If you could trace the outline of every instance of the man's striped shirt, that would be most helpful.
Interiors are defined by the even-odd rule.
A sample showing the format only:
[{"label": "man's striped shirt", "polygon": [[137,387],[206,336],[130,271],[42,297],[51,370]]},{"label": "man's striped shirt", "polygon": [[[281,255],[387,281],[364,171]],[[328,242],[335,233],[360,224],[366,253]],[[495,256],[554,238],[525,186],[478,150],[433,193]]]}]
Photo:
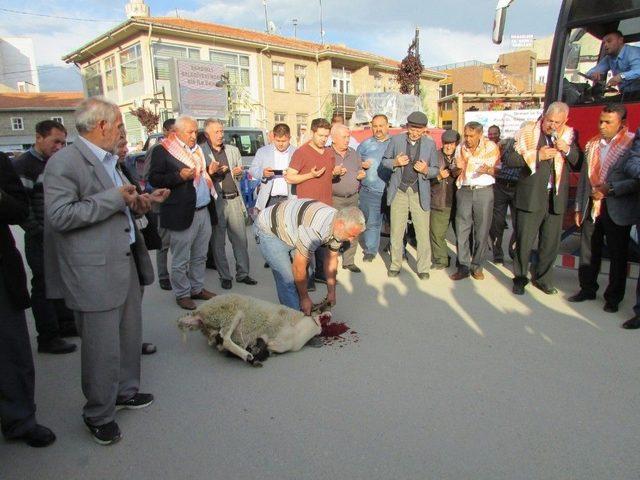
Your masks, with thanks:
[{"label": "man's striped shirt", "polygon": [[258,226],[262,231],[276,236],[285,243],[294,248],[307,258],[318,248],[323,245],[334,251],[339,251],[341,243],[333,237],[333,221],[337,210],[319,201],[300,199],[291,199],[267,208],[260,213],[257,219]]}]

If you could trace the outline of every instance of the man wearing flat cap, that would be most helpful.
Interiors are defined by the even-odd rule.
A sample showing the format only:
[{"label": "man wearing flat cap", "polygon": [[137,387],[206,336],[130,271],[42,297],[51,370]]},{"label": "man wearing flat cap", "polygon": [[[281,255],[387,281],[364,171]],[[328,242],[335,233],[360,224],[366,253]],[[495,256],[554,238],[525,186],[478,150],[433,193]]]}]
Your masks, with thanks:
[{"label": "man wearing flat cap", "polygon": [[391,211],[391,262],[387,276],[394,277],[399,275],[403,258],[403,239],[410,212],[416,234],[417,244],[417,272],[420,279],[428,280],[431,260],[431,250],[429,238],[430,198],[430,180],[437,177],[440,171],[436,146],[434,141],[426,135],[427,118],[424,113],[417,111],[410,114],[407,119],[407,132],[396,135],[391,138],[382,159],[383,166],[392,171],[387,190],[387,202]]}]

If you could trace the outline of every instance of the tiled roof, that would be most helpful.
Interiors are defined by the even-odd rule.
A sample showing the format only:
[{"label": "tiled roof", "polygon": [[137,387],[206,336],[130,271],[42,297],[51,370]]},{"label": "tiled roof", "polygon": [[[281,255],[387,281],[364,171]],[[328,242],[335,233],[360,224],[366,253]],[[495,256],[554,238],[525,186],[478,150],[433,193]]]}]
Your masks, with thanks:
[{"label": "tiled roof", "polygon": [[[323,45],[319,43],[247,29],[200,21],[174,17],[135,17],[93,40],[79,49],[67,55],[63,59],[68,62],[75,61],[76,54],[81,56],[83,52],[106,37],[110,37],[112,33],[126,29],[131,26],[150,26],[178,30],[187,33],[212,35],[233,41],[245,42],[259,46],[269,46],[316,55],[341,55],[359,59],[365,62],[370,62],[386,68],[396,68],[400,65],[397,60],[354,49],[348,48],[344,45],[328,44]],[[444,76],[440,73],[425,68],[424,74],[437,77]]]},{"label": "tiled roof", "polygon": [[28,109],[32,108],[45,109],[58,109],[73,108],[77,107],[84,98],[83,92],[55,92],[33,93],[24,93],[13,92],[9,93],[0,93],[0,109]]}]

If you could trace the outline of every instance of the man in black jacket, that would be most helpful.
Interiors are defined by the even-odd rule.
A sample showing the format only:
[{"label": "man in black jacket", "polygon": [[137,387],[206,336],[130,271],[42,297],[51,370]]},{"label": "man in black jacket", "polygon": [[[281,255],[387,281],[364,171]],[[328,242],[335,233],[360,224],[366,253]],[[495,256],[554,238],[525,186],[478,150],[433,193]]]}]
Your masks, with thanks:
[{"label": "man in black jacket", "polygon": [[527,275],[529,259],[534,241],[538,236],[538,261],[535,267],[533,285],[547,294],[554,294],[558,292],[553,285],[553,266],[559,249],[563,215],[567,207],[569,175],[570,166],[576,165],[580,158],[580,153],[573,130],[566,125],[568,119],[569,107],[563,102],[553,102],[547,109],[541,121],[525,125],[516,133],[515,150],[505,153],[503,163],[510,167],[522,167],[517,185],[515,198],[517,241],[514,263],[513,293],[522,295],[528,282]]},{"label": "man in black jacket", "polygon": [[0,152],[0,256],[3,260],[0,264],[0,422],[3,435],[6,439],[21,440],[33,447],[45,447],[54,442],[56,437],[50,429],[36,423],[34,397],[34,387],[35,375],[28,331],[24,310],[29,307],[29,298],[26,282],[26,275],[20,255],[16,247],[8,225],[23,223],[29,215],[28,198],[7,156]]},{"label": "man in black jacket", "polygon": [[76,351],[76,345],[65,341],[62,336],[77,336],[72,312],[66,308],[63,299],[47,299],[45,292],[44,251],[44,207],[43,174],[47,162],[50,157],[65,146],[67,133],[65,127],[57,121],[45,120],[36,124],[36,140],[33,147],[16,159],[14,167],[30,200],[30,215],[21,225],[25,232],[25,255],[32,272],[31,289],[32,310],[38,335],[38,353],[64,354]]},{"label": "man in black jacket", "polygon": [[175,136],[166,139],[152,153],[149,175],[149,181],[155,188],[167,188],[171,190],[171,194],[160,208],[160,227],[165,228],[169,231],[172,260],[170,280],[177,304],[182,308],[193,311],[196,307],[193,299],[206,300],[216,295],[204,288],[205,266],[208,246],[212,230],[210,209],[214,207],[211,195],[213,184],[207,170],[206,161],[200,146],[196,143],[197,123],[192,117],[182,116],[175,121]]}]

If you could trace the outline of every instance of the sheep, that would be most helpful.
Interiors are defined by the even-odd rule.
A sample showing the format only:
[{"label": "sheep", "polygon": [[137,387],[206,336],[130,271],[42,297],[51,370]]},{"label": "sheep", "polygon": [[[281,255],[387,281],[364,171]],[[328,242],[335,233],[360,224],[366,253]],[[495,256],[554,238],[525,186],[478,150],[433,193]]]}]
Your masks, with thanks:
[{"label": "sheep", "polygon": [[254,366],[259,366],[268,357],[270,352],[281,353],[288,351],[298,351],[312,338],[321,333],[320,316],[325,324],[332,313],[326,311],[328,305],[326,300],[315,306],[311,316],[306,316],[301,312],[282,305],[238,294],[225,294],[213,297],[202,304],[192,313],[178,320],[178,327],[184,332],[190,330],[201,330],[210,345],[215,343],[219,351],[226,350]]}]

